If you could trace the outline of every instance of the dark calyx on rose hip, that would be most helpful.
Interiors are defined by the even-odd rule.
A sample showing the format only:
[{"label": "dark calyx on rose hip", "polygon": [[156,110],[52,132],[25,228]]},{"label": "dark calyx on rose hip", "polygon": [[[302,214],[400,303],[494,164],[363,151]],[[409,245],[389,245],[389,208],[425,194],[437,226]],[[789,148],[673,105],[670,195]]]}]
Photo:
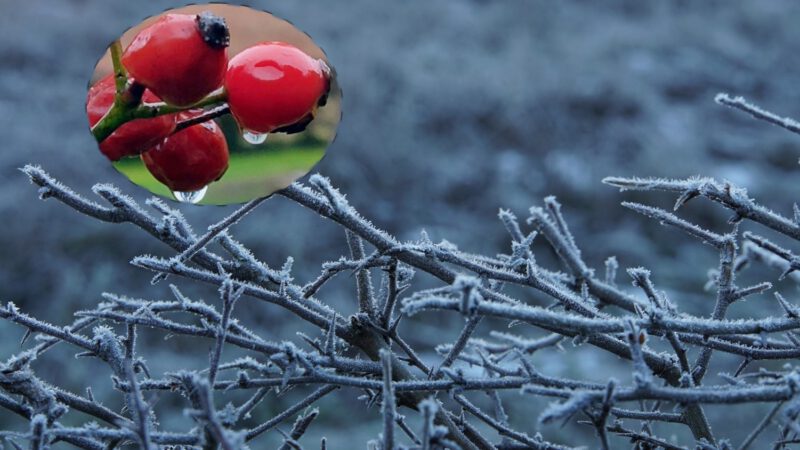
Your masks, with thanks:
[{"label": "dark calyx on rose hip", "polygon": [[198,15],[176,14],[166,14],[138,33],[123,54],[122,63],[130,75],[169,104],[182,107],[189,106],[199,101],[222,85],[228,64],[227,49],[229,42],[229,31],[224,19],[209,12],[204,12]]},{"label": "dark calyx on rose hip", "polygon": [[230,35],[229,30],[224,18],[217,16],[210,12],[204,11],[196,16],[197,24],[204,41],[213,48],[218,49],[222,49],[228,47],[230,43]]}]

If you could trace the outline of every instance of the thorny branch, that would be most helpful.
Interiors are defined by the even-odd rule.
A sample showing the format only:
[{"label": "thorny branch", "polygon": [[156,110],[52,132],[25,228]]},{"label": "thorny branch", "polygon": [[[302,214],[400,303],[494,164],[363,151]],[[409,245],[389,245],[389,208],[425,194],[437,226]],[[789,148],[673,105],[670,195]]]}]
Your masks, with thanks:
[{"label": "thorny branch", "polygon": [[[219,306],[188,298],[171,285],[172,300],[142,300],[106,293],[97,305],[76,313],[76,321],[64,328],[29,316],[10,303],[0,308],[0,318],[23,328],[36,342],[0,363],[0,408],[29,421],[28,429],[0,433],[15,448],[26,439],[32,448],[45,448],[62,441],[83,449],[111,449],[130,442],[142,448],[246,448],[267,432],[280,433],[281,449],[301,448],[304,433],[326,410],[310,408],[325,396],[359,393],[383,420],[370,445],[383,449],[565,449],[579,442],[574,436],[562,445],[545,440],[539,432],[583,416],[594,429],[598,447],[608,449],[627,439],[640,448],[687,448],[665,437],[682,428],[690,430],[698,448],[732,448],[728,441],[714,433],[703,406],[772,403],[773,407],[738,446],[749,449],[767,436],[772,422],[783,430],[771,439],[776,449],[795,441],[800,428],[800,374],[791,364],[778,371],[751,367],[761,360],[790,360],[800,357],[800,308],[766,281],[740,288],[736,276],[757,263],[781,270],[775,278],[796,277],[800,258],[789,246],[800,239],[800,213],[790,219],[759,204],[741,188],[711,179],[606,178],[604,182],[623,190],[667,191],[678,195],[674,210],[695,198],[705,198],[732,211],[731,229],[720,234],[658,207],[625,201],[621,205],[707,244],[720,258],[709,283],[715,291],[706,315],[681,311],[682,301],[656,289],[658,274],[639,267],[627,269],[634,287],[617,286],[616,273],[621,262],[610,256],[601,275],[585,261],[559,202],[552,196],[530,211],[526,231],[512,212],[502,209],[498,216],[510,239],[509,252],[495,256],[475,255],[448,242],[400,241],[361,216],[326,178],[314,174],[308,186],[297,183],[277,193],[343,227],[345,257],[322,265],[319,277],[298,284],[292,272],[292,259],[278,269],[269,266],[231,236],[229,228],[264,202],[255,200],[197,235],[179,211],[154,198],[148,202],[150,212],[108,184],[93,187],[101,202],[82,197],[34,165],[22,169],[38,187],[41,199],[53,198],[86,215],[111,223],[129,223],[172,248],[174,257],[136,256],[132,264],[156,273],[155,282],[172,275],[218,287]],[[125,407],[117,411],[89,393],[83,396],[51,385],[35,373],[33,363],[57,344],[104,362]],[[628,360],[631,381],[598,383],[548,373],[541,352],[568,352],[567,340]],[[209,349],[207,370],[150,373],[145,358],[147,350],[136,348],[137,336],[154,330],[194,338]],[[318,330],[318,336],[302,335],[298,342],[268,340],[268,330],[251,330],[238,321],[236,312],[255,307],[282,308]],[[419,315],[448,311],[464,316],[462,331],[425,347],[404,335],[400,320],[413,321]],[[739,300],[771,291],[784,314],[731,320],[726,313]],[[154,396],[180,396],[196,428],[163,430]],[[325,289],[330,279],[351,272],[355,313],[350,316],[332,307]],[[509,415],[502,403],[521,395],[545,404],[536,425]],[[275,416],[265,416],[258,406],[289,389],[305,392],[297,402]],[[721,96],[717,100],[775,123],[773,115],[737,99]],[[544,244],[558,255],[562,267],[548,268],[537,263],[534,253]],[[735,373],[712,373],[713,356],[739,362]],[[431,275],[441,283],[434,288],[414,289],[414,271]],[[738,230],[745,219],[774,231],[775,238]],[[530,325],[512,333],[490,329],[498,323]],[[420,418],[418,430],[406,422],[402,408]],[[233,346],[250,356],[231,358],[226,348]],[[75,413],[90,421],[75,427]],[[294,425],[285,432],[280,426],[294,418]],[[383,276],[380,289],[372,284],[377,275]],[[242,401],[225,400],[236,393]],[[222,251],[208,248],[214,242]]]}]

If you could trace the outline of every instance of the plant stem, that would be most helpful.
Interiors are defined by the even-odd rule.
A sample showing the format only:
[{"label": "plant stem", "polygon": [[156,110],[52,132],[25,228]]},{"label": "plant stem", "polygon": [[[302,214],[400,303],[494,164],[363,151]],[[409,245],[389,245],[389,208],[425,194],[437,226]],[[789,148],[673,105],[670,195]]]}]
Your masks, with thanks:
[{"label": "plant stem", "polygon": [[121,43],[119,39],[113,41],[109,48],[114,73],[116,90],[115,103],[116,104],[123,94],[127,83],[127,72],[121,61],[122,49]]},{"label": "plant stem", "polygon": [[206,97],[194,104],[184,107],[169,105],[165,103],[143,104],[134,107],[116,102],[109,110],[103,118],[92,127],[92,133],[98,142],[101,142],[109,136],[119,127],[125,123],[138,119],[146,119],[188,110],[193,109],[203,108],[207,106],[215,105],[226,101],[227,95],[223,90]]},{"label": "plant stem", "polygon": [[182,120],[177,123],[173,134],[191,126],[199,124],[230,113],[230,107],[226,104],[221,104],[221,105],[207,111],[193,118]]}]

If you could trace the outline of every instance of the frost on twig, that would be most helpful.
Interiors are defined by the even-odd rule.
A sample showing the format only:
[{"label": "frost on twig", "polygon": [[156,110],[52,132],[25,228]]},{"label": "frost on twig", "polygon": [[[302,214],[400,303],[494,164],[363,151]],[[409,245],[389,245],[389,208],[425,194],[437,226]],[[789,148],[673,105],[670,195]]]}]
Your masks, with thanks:
[{"label": "frost on twig", "polygon": [[765,110],[754,104],[750,103],[742,96],[732,97],[726,93],[720,93],[715,96],[715,101],[720,104],[748,113],[757,119],[762,120],[781,127],[795,133],[800,134],[800,123],[789,117],[781,117],[771,112]]},{"label": "frost on twig", "polygon": [[[370,445],[384,449],[565,449],[580,446],[615,448],[627,439],[643,447],[684,448],[729,448],[724,427],[713,427],[704,411],[705,405],[726,405],[732,414],[755,403],[773,403],[773,409],[740,444],[742,449],[766,439],[771,422],[781,425],[778,443],[789,443],[800,426],[797,421],[798,374],[792,365],[759,372],[760,363],[800,359],[800,308],[791,292],[772,292],[769,297],[781,313],[729,319],[727,309],[741,299],[768,293],[779,278],[799,279],[800,262],[792,245],[800,239],[796,207],[791,218],[762,206],[739,187],[711,179],[606,178],[604,182],[624,190],[660,190],[676,194],[675,211],[687,202],[708,199],[733,212],[729,233],[709,230],[664,209],[626,201],[621,206],[699,239],[720,256],[708,286],[712,291],[705,313],[690,313],[684,298],[656,289],[659,272],[637,267],[626,269],[636,290],[617,279],[626,262],[610,256],[599,273],[585,259],[560,204],[552,196],[530,209],[529,222],[521,224],[513,212],[500,209],[498,232],[507,238],[506,254],[482,255],[468,252],[447,241],[400,241],[361,216],[329,179],[315,174],[306,186],[297,183],[277,193],[337,224],[344,230],[349,253],[312,270],[294,270],[307,262],[290,259],[280,268],[271,268],[232,236],[230,227],[263,202],[251,203],[197,235],[181,213],[154,198],[144,208],[109,184],[93,188],[100,201],[90,201],[54,179],[38,166],[23,168],[44,199],[54,199],[81,213],[106,222],[131,224],[172,249],[172,257],[134,256],[133,266],[154,272],[158,280],[170,276],[217,287],[220,296],[212,303],[186,297],[175,285],[165,286],[165,300],[136,299],[108,293],[76,314],[74,322],[64,327],[32,317],[11,303],[0,307],[0,319],[24,333],[23,348],[0,363],[0,408],[30,424],[4,433],[13,443],[41,449],[64,441],[75,447],[97,450],[134,442],[141,448],[260,448],[267,434],[283,449],[311,447],[305,432],[333,411],[320,401],[330,395],[364,395],[369,413],[382,418]],[[52,386],[36,365],[55,345],[107,365],[105,376],[125,408],[111,408],[113,401]],[[179,366],[153,374],[145,360],[151,350],[139,336],[155,331],[192,340],[210,353],[202,368],[193,371]],[[619,368],[630,375],[604,384],[555,374],[548,358],[570,358],[586,347],[627,361]],[[307,326],[295,340],[276,340],[272,330],[245,326],[242,314],[255,308],[282,309]],[[195,426],[166,430],[156,400],[174,395]],[[462,323],[458,331],[413,335],[414,323],[421,316],[447,314]],[[564,443],[547,442],[538,431],[589,424],[595,429],[596,442],[578,442],[576,435],[559,435]],[[334,309],[329,281],[352,274],[350,311]],[[737,275],[759,264],[778,269],[773,279],[737,286]],[[537,423],[515,416],[517,405],[540,398],[545,406]],[[296,395],[289,407],[271,415],[264,406],[275,395]],[[545,245],[560,257],[556,267],[541,266],[535,254]],[[776,236],[737,232],[743,219],[760,223]],[[738,370],[720,374],[710,372],[711,357],[735,364]],[[666,437],[686,427],[694,437],[678,444]],[[421,288],[413,273],[430,274]],[[298,272],[320,274],[307,280],[296,280]],[[407,414],[418,415],[419,421],[405,422]]]}]

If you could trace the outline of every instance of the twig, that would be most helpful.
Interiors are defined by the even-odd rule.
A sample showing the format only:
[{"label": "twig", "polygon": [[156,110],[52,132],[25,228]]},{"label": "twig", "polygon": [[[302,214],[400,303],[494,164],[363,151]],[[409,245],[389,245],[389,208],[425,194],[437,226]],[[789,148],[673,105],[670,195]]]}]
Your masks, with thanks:
[{"label": "twig", "polygon": [[800,123],[789,117],[780,117],[753,104],[747,102],[742,96],[732,97],[728,94],[724,93],[720,93],[715,96],[715,101],[720,104],[743,111],[753,116],[754,118],[765,121],[788,130],[794,133],[800,134]]}]

